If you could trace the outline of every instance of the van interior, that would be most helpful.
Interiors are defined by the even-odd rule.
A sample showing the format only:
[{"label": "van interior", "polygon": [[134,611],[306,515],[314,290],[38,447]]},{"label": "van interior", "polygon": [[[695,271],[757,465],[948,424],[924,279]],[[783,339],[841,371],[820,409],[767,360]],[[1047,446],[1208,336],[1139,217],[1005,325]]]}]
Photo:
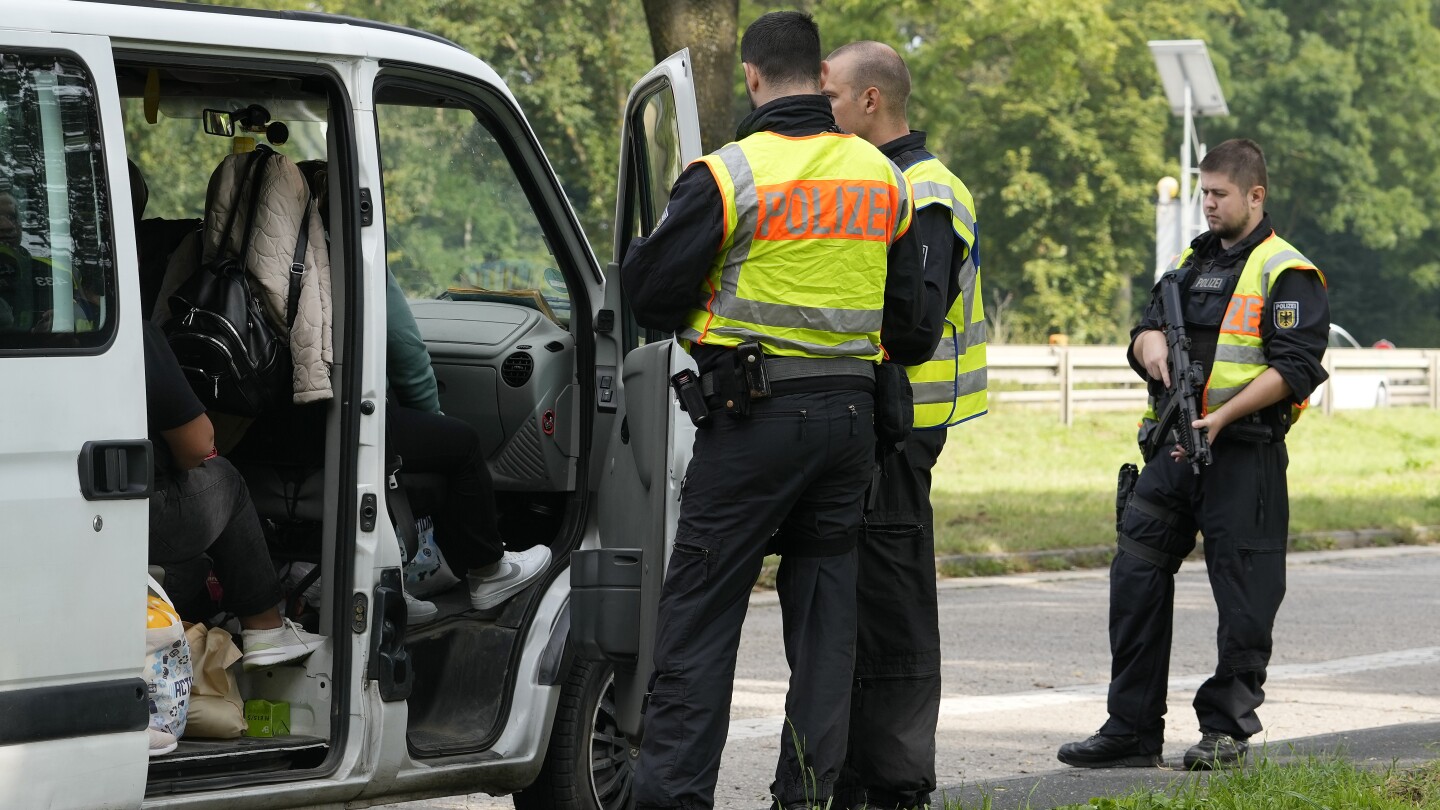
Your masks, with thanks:
[{"label": "van interior", "polygon": [[[484,756],[505,727],[523,633],[546,584],[557,575],[582,533],[590,400],[594,358],[573,330],[588,327],[589,306],[574,258],[552,253],[560,226],[537,187],[538,158],[524,141],[518,113],[501,101],[428,84],[421,78],[383,75],[374,95],[378,145],[383,188],[356,188],[357,131],[337,77],[316,66],[257,65],[116,52],[127,154],[148,192],[136,232],[144,315],[155,318],[165,273],[205,217],[210,176],[225,155],[259,141],[325,179],[321,205],[331,263],[334,398],[242,418],[213,413],[219,450],[243,472],[266,531],[271,557],[286,588],[286,612],[312,632],[345,638],[373,574],[353,570],[359,421],[373,408],[359,397],[362,295],[359,245],[375,201],[383,201],[386,264],[407,295],[431,355],[443,411],[478,431],[495,487],[502,536],[512,551],[545,543],[555,558],[544,580],[491,612],[472,609],[463,575],[446,590],[423,595],[440,609],[434,618],[406,629],[403,643],[409,654],[408,741],[412,757]],[[237,674],[242,695],[290,704],[289,735],[210,740],[185,735],[175,752],[151,759],[149,794],[159,795],[273,778],[265,775],[333,766],[345,733],[347,685],[355,676],[347,645],[328,644],[301,664]],[[184,620],[223,624],[206,559],[165,570],[165,584]],[[405,476],[399,476],[413,516],[423,518],[438,503],[445,481],[433,476]]]}]

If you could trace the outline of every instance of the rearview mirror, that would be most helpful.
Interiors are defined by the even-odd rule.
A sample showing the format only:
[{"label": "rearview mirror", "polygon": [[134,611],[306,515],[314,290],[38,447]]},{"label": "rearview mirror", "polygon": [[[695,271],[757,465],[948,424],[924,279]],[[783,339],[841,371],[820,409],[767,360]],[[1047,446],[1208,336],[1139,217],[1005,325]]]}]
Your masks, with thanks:
[{"label": "rearview mirror", "polygon": [[226,137],[234,136],[234,126],[231,113],[227,111],[205,108],[202,113],[204,131],[208,134]]}]

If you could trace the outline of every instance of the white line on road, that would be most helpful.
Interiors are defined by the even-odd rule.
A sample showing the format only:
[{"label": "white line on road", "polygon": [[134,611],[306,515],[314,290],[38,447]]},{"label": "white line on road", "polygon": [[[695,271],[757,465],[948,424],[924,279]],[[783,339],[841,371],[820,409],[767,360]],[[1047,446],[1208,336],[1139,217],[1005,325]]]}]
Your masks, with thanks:
[{"label": "white line on road", "polygon": [[[1271,688],[1280,681],[1337,676],[1384,669],[1440,663],[1440,647],[1426,647],[1335,659],[1305,664],[1275,665],[1268,668],[1267,686]],[[947,717],[1051,707],[1104,696],[1108,693],[1108,684],[1088,684],[1076,686],[1000,695],[942,697],[939,715]],[[728,739],[732,741],[777,736],[783,726],[783,716],[731,720]],[[1172,677],[1168,687],[1173,691],[1194,690],[1210,677],[1210,673]],[[765,686],[765,694],[774,695],[776,686],[783,691],[786,682],[744,681],[751,688]]]}]

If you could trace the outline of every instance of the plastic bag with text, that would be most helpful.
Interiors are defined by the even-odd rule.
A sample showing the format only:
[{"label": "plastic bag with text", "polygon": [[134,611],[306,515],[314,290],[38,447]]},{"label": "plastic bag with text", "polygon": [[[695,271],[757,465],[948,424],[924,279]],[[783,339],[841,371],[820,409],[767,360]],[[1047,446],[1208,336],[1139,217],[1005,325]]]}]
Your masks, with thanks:
[{"label": "plastic bag with text", "polygon": [[146,658],[143,675],[147,685],[151,727],[179,738],[183,735],[187,720],[189,696],[193,681],[193,672],[190,650],[180,618],[161,586],[151,577],[147,605]]}]

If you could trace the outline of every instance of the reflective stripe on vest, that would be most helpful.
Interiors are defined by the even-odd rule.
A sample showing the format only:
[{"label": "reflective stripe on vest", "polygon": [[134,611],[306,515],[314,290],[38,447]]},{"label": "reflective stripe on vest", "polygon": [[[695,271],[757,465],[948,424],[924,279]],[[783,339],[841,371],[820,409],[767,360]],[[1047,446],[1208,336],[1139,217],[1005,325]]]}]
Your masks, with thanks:
[{"label": "reflective stripe on vest", "polygon": [[870,145],[855,136],[829,133],[795,139],[762,131],[701,159],[713,174],[725,205],[724,240],[707,277],[702,307],[692,311],[679,335],[694,344],[730,346],[757,339],[771,355],[881,359],[880,338],[888,249],[910,227],[912,212],[910,184],[898,168]]},{"label": "reflective stripe on vest", "polygon": [[937,159],[928,158],[905,169],[914,189],[917,211],[931,205],[942,205],[950,211],[956,238],[963,242],[966,257],[959,273],[959,290],[948,312],[940,341],[932,358],[925,363],[907,368],[914,398],[914,428],[919,429],[943,429],[984,414],[988,409],[987,334],[980,289],[978,234],[973,199],[966,186]]},{"label": "reflective stripe on vest", "polygon": [[[1201,402],[1203,414],[1213,413],[1235,396],[1269,367],[1261,335],[1260,320],[1274,285],[1285,270],[1299,268],[1316,272],[1324,285],[1325,277],[1306,257],[1272,231],[1270,236],[1252,250],[1242,270],[1221,325],[1214,360]],[[1298,420],[1309,400],[1291,408],[1291,423]],[[1179,257],[1174,272],[1179,270],[1194,250],[1188,247]],[[1153,421],[1156,417],[1153,399],[1143,419]]]}]

